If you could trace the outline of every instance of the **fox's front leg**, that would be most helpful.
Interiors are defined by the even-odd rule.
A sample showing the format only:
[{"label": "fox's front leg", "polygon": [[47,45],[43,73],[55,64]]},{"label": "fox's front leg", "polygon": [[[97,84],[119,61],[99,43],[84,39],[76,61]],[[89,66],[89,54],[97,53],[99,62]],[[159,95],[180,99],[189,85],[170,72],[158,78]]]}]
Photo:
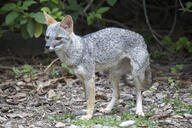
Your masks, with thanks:
[{"label": "fox's front leg", "polygon": [[92,79],[86,80],[84,81],[86,94],[87,106],[87,111],[86,115],[82,116],[81,120],[82,119],[84,119],[88,120],[92,118],[94,109],[95,101],[95,84],[94,77],[90,78]]}]

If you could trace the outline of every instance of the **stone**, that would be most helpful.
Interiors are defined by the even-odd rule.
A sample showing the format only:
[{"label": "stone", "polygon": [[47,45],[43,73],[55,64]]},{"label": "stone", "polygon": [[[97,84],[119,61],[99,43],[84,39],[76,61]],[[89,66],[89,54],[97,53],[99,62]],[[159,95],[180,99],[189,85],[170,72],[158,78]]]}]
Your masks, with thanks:
[{"label": "stone", "polygon": [[143,92],[143,96],[146,97],[148,97],[152,95],[154,93],[152,91],[148,90],[147,90]]},{"label": "stone", "polygon": [[130,100],[134,98],[134,96],[130,94],[125,94],[124,97],[125,100]]},{"label": "stone", "polygon": [[98,125],[94,125],[91,127],[96,128],[102,128],[104,127],[100,124],[96,124]]},{"label": "stone", "polygon": [[184,117],[188,119],[192,119],[192,114],[184,113]]},{"label": "stone", "polygon": [[144,101],[153,103],[154,101],[154,100],[148,97],[146,97],[145,99],[144,97]]},{"label": "stone", "polygon": [[116,116],[116,121],[121,121],[121,117],[120,116]]},{"label": "stone", "polygon": [[0,116],[0,122],[4,122],[8,120],[5,118]]},{"label": "stone", "polygon": [[72,125],[68,128],[79,128],[81,127],[74,125]]},{"label": "stone", "polygon": [[22,81],[18,81],[16,84],[17,86],[21,86],[26,84]]},{"label": "stone", "polygon": [[56,95],[55,91],[51,89],[51,90],[48,91],[48,98],[50,99],[56,96]]},{"label": "stone", "polygon": [[158,93],[156,95],[157,100],[158,99],[162,99],[166,97],[166,94]]},{"label": "stone", "polygon": [[152,86],[156,87],[157,88],[159,86],[159,82],[155,82],[155,84],[154,82]]},{"label": "stone", "polygon": [[122,122],[120,125],[120,127],[127,127],[131,126],[135,124],[135,121],[134,120],[130,120],[128,121]]},{"label": "stone", "polygon": [[189,120],[192,125],[192,119]]},{"label": "stone", "polygon": [[174,115],[171,117],[175,118],[179,118],[182,119],[184,117],[180,115]]},{"label": "stone", "polygon": [[57,128],[64,128],[65,126],[65,124],[61,122],[57,122],[55,126]]}]

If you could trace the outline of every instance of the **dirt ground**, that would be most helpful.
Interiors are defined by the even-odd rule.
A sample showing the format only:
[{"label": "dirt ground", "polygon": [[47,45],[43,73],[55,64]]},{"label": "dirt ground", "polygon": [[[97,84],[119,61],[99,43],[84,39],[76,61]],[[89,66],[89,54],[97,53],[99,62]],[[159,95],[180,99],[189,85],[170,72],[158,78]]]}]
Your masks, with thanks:
[{"label": "dirt ground", "polygon": [[[132,127],[182,128],[191,128],[192,124],[192,73],[184,72],[170,73],[170,66],[163,66],[155,63],[151,64],[153,75],[153,85],[150,89],[143,92],[143,100],[145,117],[138,117],[134,114],[135,110],[135,88],[129,86],[122,80],[120,84],[120,99],[115,107],[110,114],[104,114],[99,111],[100,108],[104,108],[111,99],[112,89],[108,81],[108,77],[107,73],[97,73],[96,78],[96,105],[93,119],[88,122],[79,120],[81,115],[85,114],[86,103],[83,89],[78,79],[71,73],[66,70],[65,66],[61,67],[61,62],[57,61],[48,66],[55,59],[44,59],[44,57],[31,57],[27,58],[15,57],[1,57],[0,60],[1,64],[0,69],[0,128],[45,128],[64,127],[77,128],[81,127],[94,128],[107,128],[120,127],[119,125],[123,122],[129,120],[134,120],[135,123]],[[23,69],[23,64],[28,64],[32,66],[32,69],[29,68]],[[131,78],[128,74],[127,78],[131,86]],[[16,67],[17,71],[13,72],[12,67]]]}]

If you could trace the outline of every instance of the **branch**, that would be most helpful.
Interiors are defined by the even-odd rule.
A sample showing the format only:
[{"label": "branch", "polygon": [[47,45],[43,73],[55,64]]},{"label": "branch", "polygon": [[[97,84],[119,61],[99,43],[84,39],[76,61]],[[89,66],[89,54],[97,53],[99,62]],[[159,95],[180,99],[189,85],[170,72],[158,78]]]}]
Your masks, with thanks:
[{"label": "branch", "polygon": [[85,8],[84,8],[83,12],[86,16],[87,15],[86,12],[89,8],[93,2],[95,0],[89,0],[89,2]]},{"label": "branch", "polygon": [[109,19],[103,18],[101,19],[105,22],[107,22],[112,23],[117,25],[123,28],[128,29],[129,29],[129,27],[117,21]]},{"label": "branch", "polygon": [[175,27],[177,18],[177,0],[175,0],[175,12],[174,19],[170,32],[169,31],[168,35],[169,37],[172,33]]},{"label": "branch", "polygon": [[47,71],[55,62],[59,60],[59,58],[57,58],[51,62],[46,68],[44,71],[44,73],[47,72]]},{"label": "branch", "polygon": [[[184,11],[184,7],[181,1],[182,0],[179,0],[179,2],[183,11]],[[192,12],[192,10],[187,10],[187,12]]]},{"label": "branch", "polygon": [[152,28],[147,14],[146,6],[146,2],[147,1],[143,0],[143,5],[144,13],[147,25],[148,25],[149,29],[152,34],[154,38],[158,43],[158,44],[169,52],[172,53],[169,49],[162,44],[160,40],[156,37],[155,32]]}]

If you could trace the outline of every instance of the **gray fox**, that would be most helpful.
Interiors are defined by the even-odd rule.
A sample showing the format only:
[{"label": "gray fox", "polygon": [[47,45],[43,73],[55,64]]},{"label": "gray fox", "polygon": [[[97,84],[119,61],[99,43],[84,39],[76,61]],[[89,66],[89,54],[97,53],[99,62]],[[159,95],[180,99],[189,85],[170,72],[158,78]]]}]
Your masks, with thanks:
[{"label": "gray fox", "polygon": [[118,100],[120,96],[119,91],[119,84],[121,76],[127,73],[131,73],[134,79],[134,84],[136,87],[136,114],[140,116],[144,116],[142,105],[142,90],[150,87],[152,83],[150,67],[149,62],[149,56],[145,42],[142,36],[137,33],[125,29],[115,28],[106,28],[96,32],[81,37],[74,34],[73,29],[73,23],[72,16],[68,15],[60,22],[58,22],[45,12],[44,11],[45,18],[48,25],[45,38],[46,42],[46,46],[50,51],[54,51],[61,61],[66,64],[69,69],[79,78],[83,85],[85,92],[87,103],[87,108],[86,115],[82,116],[82,119],[91,119],[93,115],[94,108],[95,102],[95,72],[102,71],[106,70],[109,71],[111,81],[113,89],[112,99],[108,105],[105,109],[100,110],[105,113],[109,113],[112,109],[115,104]]}]

